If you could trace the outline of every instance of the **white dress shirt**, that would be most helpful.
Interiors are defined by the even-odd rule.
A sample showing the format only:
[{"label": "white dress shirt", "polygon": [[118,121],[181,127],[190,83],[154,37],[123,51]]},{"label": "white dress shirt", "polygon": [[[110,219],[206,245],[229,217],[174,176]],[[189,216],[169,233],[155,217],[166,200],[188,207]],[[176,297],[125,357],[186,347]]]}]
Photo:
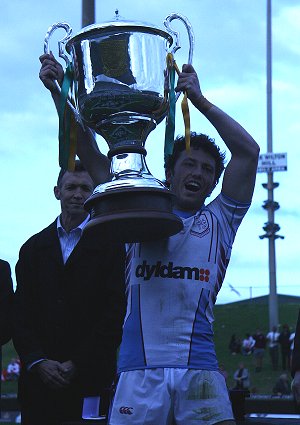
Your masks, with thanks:
[{"label": "white dress shirt", "polygon": [[60,219],[60,215],[57,219],[57,231],[60,243],[63,259],[64,263],[64,265],[75,247],[79,241],[85,226],[89,220],[90,216],[88,215],[86,219],[79,225],[68,233],[65,230],[62,226]]}]

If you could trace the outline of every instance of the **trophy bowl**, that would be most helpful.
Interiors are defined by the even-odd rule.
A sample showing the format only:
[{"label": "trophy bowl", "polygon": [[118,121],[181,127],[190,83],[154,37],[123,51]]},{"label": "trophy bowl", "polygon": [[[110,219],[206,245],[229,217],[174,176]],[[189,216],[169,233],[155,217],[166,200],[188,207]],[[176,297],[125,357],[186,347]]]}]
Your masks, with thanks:
[{"label": "trophy bowl", "polygon": [[86,209],[90,212],[91,218],[85,229],[85,233],[96,232],[102,237],[106,236],[113,240],[128,242],[145,241],[165,238],[179,232],[182,228],[182,220],[172,212],[173,196],[163,183],[151,175],[145,160],[146,155],[145,142],[149,134],[166,116],[169,108],[170,74],[166,58],[168,53],[174,54],[179,47],[178,33],[172,31],[169,24],[174,18],[183,21],[188,31],[190,43],[189,64],[192,56],[192,31],[187,19],[175,13],[167,17],[164,23],[167,31],[147,23],[116,19],[112,21],[88,26],[72,37],[72,28],[66,23],[54,24],[48,31],[45,38],[45,53],[49,51],[49,38],[55,29],[64,28],[68,35],[58,43],[60,55],[68,62],[71,56],[74,82],[72,102],[68,102],[80,121],[100,135],[106,140],[109,148],[108,156],[111,160],[111,180],[97,186],[92,195],[85,203]]}]

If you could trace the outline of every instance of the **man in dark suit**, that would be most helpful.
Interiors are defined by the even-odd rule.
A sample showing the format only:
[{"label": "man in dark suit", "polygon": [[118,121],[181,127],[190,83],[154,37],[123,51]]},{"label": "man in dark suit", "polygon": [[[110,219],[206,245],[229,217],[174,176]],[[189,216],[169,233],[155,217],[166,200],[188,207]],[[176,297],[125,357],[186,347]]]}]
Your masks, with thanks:
[{"label": "man in dark suit", "polygon": [[[11,313],[13,294],[13,288],[9,263],[3,260],[0,260],[0,372],[2,369],[2,346],[10,340],[11,336]],[[1,395],[1,379],[0,381],[0,397]]]},{"label": "man in dark suit", "polygon": [[107,240],[96,240],[92,236],[86,237],[82,231],[89,218],[83,206],[93,189],[93,182],[79,161],[76,162],[75,172],[61,172],[53,192],[61,205],[61,215],[48,227],[32,237],[22,246],[16,268],[17,284],[14,307],[14,344],[23,365],[19,382],[19,394],[23,425],[59,425],[64,421],[77,420],[81,418],[83,397],[101,395],[103,401],[115,375],[116,351],[121,339],[122,324],[125,312],[124,269],[125,254],[123,245],[113,244]]}]

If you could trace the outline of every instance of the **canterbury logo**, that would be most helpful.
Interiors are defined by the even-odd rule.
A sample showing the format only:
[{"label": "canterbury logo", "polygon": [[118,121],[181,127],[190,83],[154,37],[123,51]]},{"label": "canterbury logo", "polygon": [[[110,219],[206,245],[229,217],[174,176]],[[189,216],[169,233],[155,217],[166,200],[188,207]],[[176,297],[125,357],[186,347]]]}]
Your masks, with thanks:
[{"label": "canterbury logo", "polygon": [[133,408],[131,407],[126,407],[122,406],[121,408],[120,406],[119,412],[122,414],[132,415],[134,413],[132,412]]},{"label": "canterbury logo", "polygon": [[146,281],[154,277],[178,279],[187,279],[191,280],[209,282],[210,270],[204,268],[192,267],[174,266],[173,262],[169,262],[166,266],[160,260],[154,265],[149,265],[145,259],[142,264],[138,265],[136,268],[135,274],[137,278],[142,278]]}]

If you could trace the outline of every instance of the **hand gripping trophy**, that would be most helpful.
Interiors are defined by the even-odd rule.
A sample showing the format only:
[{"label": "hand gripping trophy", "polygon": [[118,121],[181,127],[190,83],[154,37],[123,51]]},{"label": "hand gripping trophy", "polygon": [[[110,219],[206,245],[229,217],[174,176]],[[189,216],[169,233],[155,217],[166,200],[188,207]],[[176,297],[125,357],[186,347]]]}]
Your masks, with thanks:
[{"label": "hand gripping trophy", "polygon": [[84,232],[98,231],[100,235],[108,235],[111,239],[127,242],[145,241],[165,238],[182,230],[182,220],[172,212],[173,196],[163,183],[152,176],[146,164],[145,142],[148,135],[167,115],[170,103],[170,66],[168,58],[173,56],[180,47],[178,33],[170,28],[171,20],[178,19],[183,22],[187,30],[189,38],[189,53],[188,64],[192,61],[194,39],[191,26],[185,17],[177,14],[170,14],[164,21],[165,30],[146,23],[123,20],[117,18],[113,21],[88,26],[72,37],[72,30],[68,23],[58,23],[51,26],[46,35],[44,45],[44,53],[49,53],[49,41],[53,32],[58,28],[64,28],[67,34],[59,43],[59,56],[65,59],[67,66],[71,63],[74,83],[72,95],[68,102],[75,115],[77,121],[91,128],[105,139],[109,147],[108,156],[111,160],[111,180],[96,187],[92,195],[86,202],[85,207],[90,211],[91,219]]}]

